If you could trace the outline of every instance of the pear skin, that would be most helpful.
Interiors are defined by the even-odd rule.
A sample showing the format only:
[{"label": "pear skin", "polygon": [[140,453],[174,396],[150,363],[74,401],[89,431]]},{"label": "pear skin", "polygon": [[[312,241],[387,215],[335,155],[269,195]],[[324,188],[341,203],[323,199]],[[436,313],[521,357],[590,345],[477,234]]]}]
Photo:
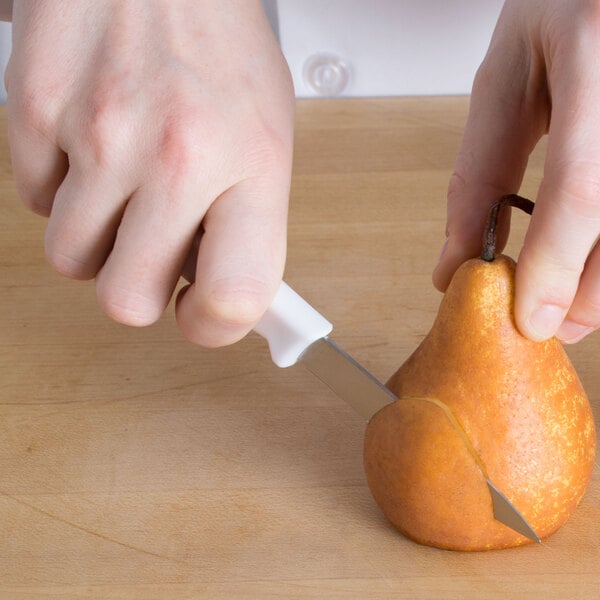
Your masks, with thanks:
[{"label": "pear skin", "polygon": [[513,318],[515,262],[500,254],[492,262],[472,258],[457,270],[443,299],[431,330],[416,350],[386,384],[400,399],[379,411],[368,424],[365,436],[364,463],[369,488],[385,515],[402,533],[418,542],[442,548],[461,550],[480,550],[506,548],[531,542],[494,519],[491,499],[485,484],[484,473],[509,499],[542,539],[549,536],[564,524],[582,498],[590,480],[595,458],[596,435],[590,405],[576,372],[558,339],[535,342],[520,335]]}]

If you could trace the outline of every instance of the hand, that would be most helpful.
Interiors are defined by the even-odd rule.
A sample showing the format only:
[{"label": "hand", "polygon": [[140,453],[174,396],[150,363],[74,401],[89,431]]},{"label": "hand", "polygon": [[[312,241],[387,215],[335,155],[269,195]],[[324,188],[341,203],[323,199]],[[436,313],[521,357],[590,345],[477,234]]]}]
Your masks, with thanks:
[{"label": "hand", "polygon": [[[600,250],[595,245],[600,229],[600,72],[596,60],[600,53],[600,2],[581,0],[550,0],[545,2],[507,0],[502,11],[487,54],[476,76],[467,125],[448,192],[447,242],[439,264],[434,273],[434,283],[441,291],[446,288],[453,273],[462,261],[478,254],[487,210],[493,200],[507,193],[517,192],[524,174],[529,154],[543,134],[549,133],[543,180],[538,191],[535,209],[519,256],[516,277],[515,315],[517,324],[523,334],[534,340],[543,340],[555,334],[566,342],[575,342],[600,326]],[[505,214],[500,247],[506,242],[509,224]]]},{"label": "hand", "polygon": [[230,0],[226,3],[204,0],[79,0],[49,0],[37,2],[15,2],[13,13],[13,51],[7,70],[9,137],[16,185],[23,202],[35,212],[49,217],[45,242],[47,258],[60,273],[73,278],[95,278],[100,306],[115,320],[132,325],[147,325],[157,320],[169,302],[199,229],[203,229],[195,271],[195,283],[181,292],[176,310],[179,325],[186,338],[206,346],[225,345],[245,335],[265,312],[281,280],[285,257],[287,207],[291,168],[294,98],[289,71],[258,0]]}]

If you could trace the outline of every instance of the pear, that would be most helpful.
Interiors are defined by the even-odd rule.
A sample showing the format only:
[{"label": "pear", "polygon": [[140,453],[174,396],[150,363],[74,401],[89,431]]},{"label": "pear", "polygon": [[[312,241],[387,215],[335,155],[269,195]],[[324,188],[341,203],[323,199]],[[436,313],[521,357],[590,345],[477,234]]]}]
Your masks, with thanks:
[{"label": "pear", "polygon": [[[491,479],[543,539],[563,525],[582,498],[590,480],[595,459],[596,434],[590,404],[572,363],[557,338],[538,343],[521,336],[513,317],[515,262],[507,256],[495,255],[495,225],[498,208],[488,224],[482,258],[468,260],[456,272],[442,300],[437,317],[428,335],[386,384],[400,398],[372,416],[365,433],[364,464],[368,485],[381,510],[398,530],[419,543],[453,550],[481,550],[506,548],[531,542],[495,519],[485,477]],[[516,196],[503,202],[514,205]]]}]

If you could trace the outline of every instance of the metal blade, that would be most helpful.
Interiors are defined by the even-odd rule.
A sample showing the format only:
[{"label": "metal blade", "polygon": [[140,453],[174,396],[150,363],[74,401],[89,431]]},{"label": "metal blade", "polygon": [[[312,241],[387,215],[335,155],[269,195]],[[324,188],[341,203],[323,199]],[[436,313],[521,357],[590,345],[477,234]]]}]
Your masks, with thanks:
[{"label": "metal blade", "polygon": [[394,394],[342,349],[331,339],[324,337],[311,344],[300,357],[300,361],[315,375],[338,395],[342,399],[352,406],[354,410],[368,421],[377,412],[386,405],[392,403],[398,399]]},{"label": "metal blade", "polygon": [[[368,421],[377,411],[399,398],[394,394],[331,339],[324,337],[311,344],[304,352],[299,359],[307,368],[359,414]],[[490,480],[486,478],[492,501],[494,518],[515,531],[540,544],[540,539],[521,514],[508,499]]]},{"label": "metal blade", "polygon": [[489,479],[485,479],[492,499],[494,518],[515,531],[538,543],[542,543],[539,537],[522,515],[508,499]]}]

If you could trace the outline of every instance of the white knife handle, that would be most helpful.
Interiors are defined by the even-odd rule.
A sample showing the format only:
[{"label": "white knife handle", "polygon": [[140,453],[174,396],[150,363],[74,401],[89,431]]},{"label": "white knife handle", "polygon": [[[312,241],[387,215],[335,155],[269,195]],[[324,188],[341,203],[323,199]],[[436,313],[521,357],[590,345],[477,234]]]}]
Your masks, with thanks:
[{"label": "white knife handle", "polygon": [[303,351],[315,341],[329,334],[333,325],[284,282],[282,282],[269,308],[254,329],[259,334],[267,339],[273,362],[280,367],[287,367],[296,363]]}]

